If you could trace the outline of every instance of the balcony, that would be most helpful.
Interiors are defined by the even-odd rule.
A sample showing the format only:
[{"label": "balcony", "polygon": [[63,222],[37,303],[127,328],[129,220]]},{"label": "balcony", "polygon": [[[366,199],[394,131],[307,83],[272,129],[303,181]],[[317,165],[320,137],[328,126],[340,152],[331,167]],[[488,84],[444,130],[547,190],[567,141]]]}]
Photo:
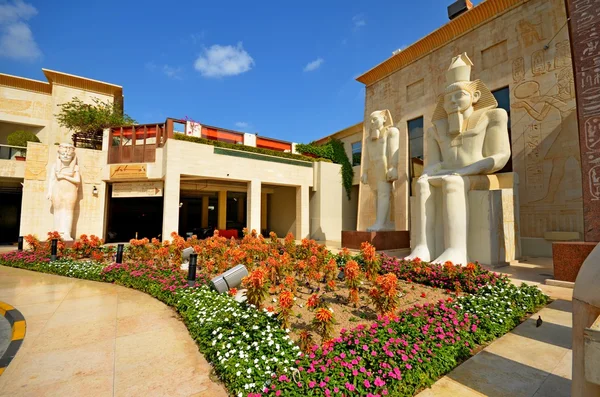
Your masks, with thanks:
[{"label": "balcony", "polygon": [[15,146],[5,145],[1,144],[0,147],[0,160],[19,160],[23,161],[25,158],[24,154],[26,147]]},{"label": "balcony", "polygon": [[108,153],[108,164],[133,163],[146,163],[155,161],[156,153],[156,149],[163,146],[168,136],[167,127],[170,123],[170,131],[171,137],[173,132],[172,125],[172,119],[163,124],[148,124],[114,128],[110,129],[108,139],[109,146]]}]

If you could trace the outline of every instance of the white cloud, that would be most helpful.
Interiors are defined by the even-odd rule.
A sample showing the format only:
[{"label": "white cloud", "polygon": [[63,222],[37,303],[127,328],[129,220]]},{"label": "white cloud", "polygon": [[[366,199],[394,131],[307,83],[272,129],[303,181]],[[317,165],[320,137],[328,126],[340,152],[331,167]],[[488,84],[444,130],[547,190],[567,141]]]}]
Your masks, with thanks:
[{"label": "white cloud", "polygon": [[180,67],[173,67],[168,65],[164,65],[163,68],[163,73],[170,78],[178,80],[182,80],[182,75],[183,69]]},{"label": "white cloud", "polygon": [[148,61],[150,62],[146,62],[145,65],[144,65],[147,70],[151,71],[155,71],[157,67],[157,65],[152,61]]},{"label": "white cloud", "polygon": [[37,15],[37,9],[33,6],[20,0],[16,0],[11,3],[4,3],[0,4],[0,57],[4,57],[19,60],[27,60],[31,61],[41,57],[42,54],[34,38],[31,30],[29,26],[25,21]]},{"label": "white cloud", "polygon": [[238,75],[251,70],[254,64],[253,58],[244,50],[241,42],[235,46],[227,45],[229,46],[213,45],[209,48],[204,50],[204,53],[197,58],[194,65],[195,69],[201,73],[203,77],[215,78]]},{"label": "white cloud", "polygon": [[365,17],[364,19],[364,14],[357,14],[359,15],[355,15],[352,19],[355,29],[358,29],[365,26],[366,24]]},{"label": "white cloud", "polygon": [[324,59],[320,58],[308,63],[304,68],[304,72],[308,72],[313,71],[317,69],[324,63]]},{"label": "white cloud", "polygon": [[248,127],[249,127],[249,123],[247,122],[236,122],[235,125],[237,128],[244,129]]}]

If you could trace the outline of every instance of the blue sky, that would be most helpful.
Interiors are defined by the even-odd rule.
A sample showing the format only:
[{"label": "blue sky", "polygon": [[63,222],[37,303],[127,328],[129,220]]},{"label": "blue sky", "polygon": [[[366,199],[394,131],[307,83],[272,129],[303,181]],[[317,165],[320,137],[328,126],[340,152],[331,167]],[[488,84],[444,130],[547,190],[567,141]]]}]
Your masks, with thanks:
[{"label": "blue sky", "polygon": [[113,83],[123,86],[126,112],[140,123],[161,122],[167,117],[182,118],[187,116],[202,123],[298,142],[308,142],[362,121],[364,105],[364,86],[353,79],[391,56],[393,50],[410,44],[447,22],[447,7],[452,1],[421,0],[416,2],[392,1],[369,2],[328,0],[295,2],[281,1],[83,1],[79,0],[41,1],[0,1],[0,72],[43,80],[42,67]]}]

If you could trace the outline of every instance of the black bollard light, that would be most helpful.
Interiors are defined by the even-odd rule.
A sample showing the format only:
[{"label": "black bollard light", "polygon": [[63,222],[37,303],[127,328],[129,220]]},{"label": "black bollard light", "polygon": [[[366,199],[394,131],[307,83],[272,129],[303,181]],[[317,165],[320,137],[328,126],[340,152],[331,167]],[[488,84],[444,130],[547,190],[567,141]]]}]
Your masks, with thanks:
[{"label": "black bollard light", "polygon": [[51,256],[50,260],[54,262],[57,258],[57,247],[58,239],[52,239],[51,244]]},{"label": "black bollard light", "polygon": [[188,272],[188,284],[190,287],[195,285],[196,281],[196,277],[197,257],[197,253],[192,253],[191,255],[190,253]]},{"label": "black bollard light", "polygon": [[117,263],[121,264],[123,259],[124,244],[118,244],[117,248],[116,259],[116,263]]},{"label": "black bollard light", "polygon": [[23,236],[19,236],[18,239],[18,251],[23,251],[23,243],[24,239]]}]

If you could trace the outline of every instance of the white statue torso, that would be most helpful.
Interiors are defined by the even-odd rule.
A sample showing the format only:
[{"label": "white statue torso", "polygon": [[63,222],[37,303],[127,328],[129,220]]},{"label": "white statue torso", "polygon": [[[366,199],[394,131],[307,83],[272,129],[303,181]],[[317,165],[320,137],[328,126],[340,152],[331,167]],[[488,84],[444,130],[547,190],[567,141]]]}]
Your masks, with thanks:
[{"label": "white statue torso", "polygon": [[[457,135],[451,135],[447,133],[448,129],[448,121],[445,119],[434,121],[432,130],[436,141],[440,150],[442,161],[442,168],[448,170],[456,170],[472,164],[484,158],[483,150],[489,121],[487,115],[484,113],[479,115],[473,114],[467,122],[467,130]],[[472,119],[474,115],[477,119]]]}]

